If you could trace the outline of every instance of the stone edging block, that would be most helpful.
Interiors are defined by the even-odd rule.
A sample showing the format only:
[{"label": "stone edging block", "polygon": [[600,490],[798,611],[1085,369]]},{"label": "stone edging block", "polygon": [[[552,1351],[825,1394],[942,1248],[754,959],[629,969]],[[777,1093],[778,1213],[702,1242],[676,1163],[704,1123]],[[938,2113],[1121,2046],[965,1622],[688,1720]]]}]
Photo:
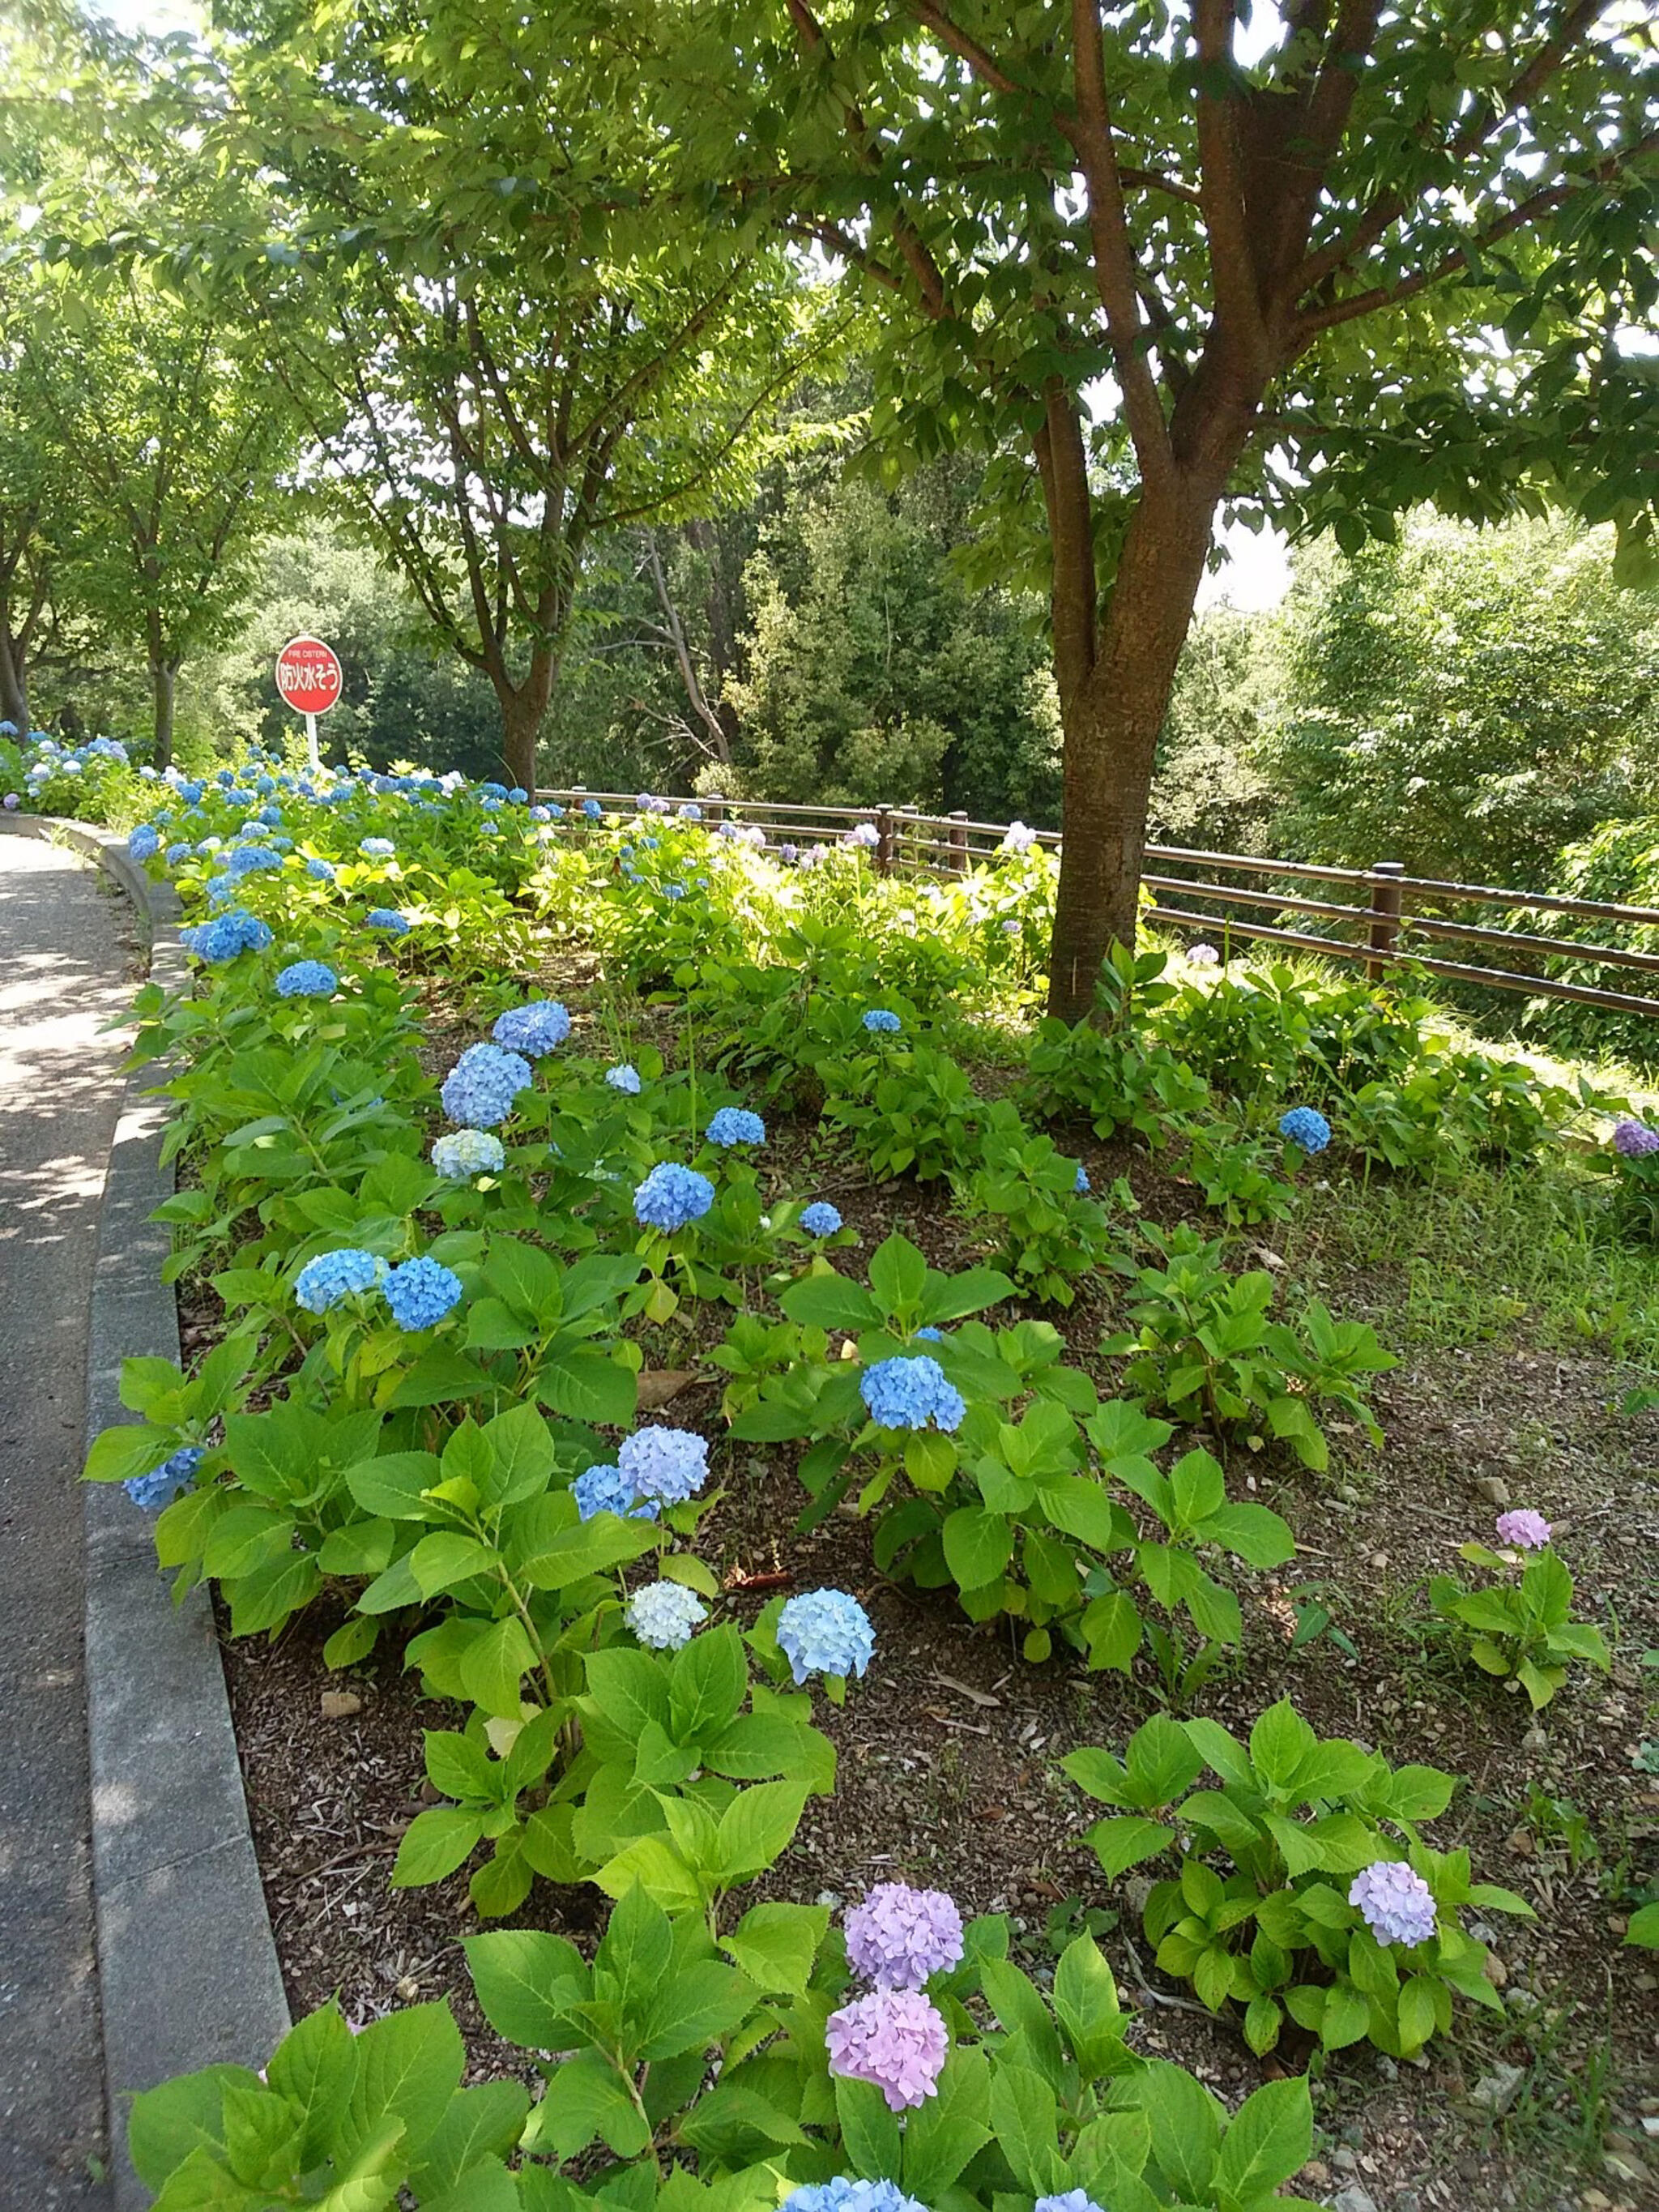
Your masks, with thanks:
[{"label": "stone edging block", "polygon": [[[155,1565],[152,1522],[116,1486],[87,1486],[85,1658],[91,1774],[93,1887],[115,2212],[142,2212],[152,2201],[126,2157],[125,2113],[131,2094],[215,2062],[262,2067],[290,2021],[252,1843],[218,1643],[207,1592],[198,1586],[176,1607]],[[106,1427],[133,1419],[118,1401],[121,1360],[131,1356],[179,1357],[176,1299],[161,1273],[170,1247],[167,1229],[148,1218],[174,1187],[160,1156],[167,1102],[146,1094],[161,1072],[151,1066],[130,1076],[112,1142],[100,1218],[88,1341],[87,1443]],[[60,839],[96,862],[126,892],[149,947],[150,978],[171,991],[187,980],[176,892],[149,879],[117,837],[88,824],[16,816],[0,818],[5,832]]]}]

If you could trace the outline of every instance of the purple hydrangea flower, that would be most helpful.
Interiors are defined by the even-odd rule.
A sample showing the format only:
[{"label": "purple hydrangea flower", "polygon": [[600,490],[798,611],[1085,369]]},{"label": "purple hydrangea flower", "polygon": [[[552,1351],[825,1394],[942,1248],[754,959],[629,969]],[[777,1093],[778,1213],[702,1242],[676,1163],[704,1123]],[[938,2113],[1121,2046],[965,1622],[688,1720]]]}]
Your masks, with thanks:
[{"label": "purple hydrangea flower", "polygon": [[1029,851],[1037,843],[1036,832],[1021,821],[1016,820],[1010,824],[999,849],[1010,854],[1021,854]]},{"label": "purple hydrangea flower", "polygon": [[700,1492],[708,1478],[708,1443],[701,1435],[672,1428],[654,1426],[638,1430],[623,1442],[618,1455],[619,1469],[636,1496],[669,1504],[683,1502]]},{"label": "purple hydrangea flower", "polygon": [[1496,1522],[1497,1534],[1502,1542],[1527,1550],[1541,1550],[1550,1544],[1553,1532],[1551,1525],[1541,1514],[1532,1509],[1516,1509],[1499,1514]]},{"label": "purple hydrangea flower", "polygon": [[955,1431],[966,1413],[964,1401],[933,1358],[895,1356],[867,1368],[860,1382],[861,1396],[872,1420],[879,1426],[896,1430],[924,1430],[932,1424],[943,1432]]},{"label": "purple hydrangea flower", "polygon": [[955,1901],[940,1890],[915,1890],[902,1881],[877,1884],[846,1917],[845,1929],[848,1959],[854,1972],[878,1990],[920,1990],[933,1974],[953,1968],[963,1956],[963,1922]]},{"label": "purple hydrangea flower", "polygon": [[1349,1891],[1349,1903],[1358,1907],[1365,1921],[1381,1941],[1413,1948],[1431,1939],[1436,1932],[1437,1917],[1434,1899],[1426,1882],[1405,1862],[1377,1861],[1356,1875]]},{"label": "purple hydrangea flower", "polygon": [[1219,954],[1215,947],[1205,942],[1198,942],[1188,947],[1186,956],[1188,964],[1202,969],[1219,965]]},{"label": "purple hydrangea flower", "polygon": [[1626,1158],[1640,1158],[1659,1152],[1659,1130],[1637,1120],[1625,1119],[1617,1124],[1613,1133],[1612,1141],[1615,1149]]},{"label": "purple hydrangea flower", "polygon": [[879,842],[879,833],[875,824],[866,822],[857,824],[845,834],[842,842],[846,846],[860,850],[875,848]]},{"label": "purple hydrangea flower", "polygon": [[931,2002],[918,1990],[876,1990],[831,2014],[826,2024],[825,2037],[831,2074],[872,2083],[881,2090],[890,2111],[897,2112],[919,2106],[937,2093],[938,2080],[948,2054],[948,2037],[944,2021]]}]

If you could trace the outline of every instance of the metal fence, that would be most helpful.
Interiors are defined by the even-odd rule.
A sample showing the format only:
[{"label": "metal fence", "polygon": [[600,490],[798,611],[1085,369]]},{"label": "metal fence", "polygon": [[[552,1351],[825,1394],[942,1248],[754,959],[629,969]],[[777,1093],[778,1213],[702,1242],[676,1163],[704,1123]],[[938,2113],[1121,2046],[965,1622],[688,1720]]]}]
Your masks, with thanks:
[{"label": "metal fence", "polygon": [[[1538,963],[1659,976],[1659,951],[1539,935],[1520,927],[1494,927],[1468,918],[1471,912],[1498,908],[1512,915],[1561,915],[1618,929],[1659,929],[1659,909],[1409,876],[1401,864],[1382,860],[1363,869],[1304,864],[1273,858],[1149,844],[1146,850],[1143,884],[1157,896],[1148,918],[1168,928],[1215,939],[1224,951],[1230,940],[1265,943],[1364,964],[1370,977],[1403,965],[1455,983],[1659,1017],[1659,997],[1542,972]],[[672,809],[696,804],[705,823],[757,823],[773,847],[839,843],[861,823],[874,830],[871,862],[881,874],[960,875],[1001,847],[1010,825],[975,821],[961,811],[938,817],[907,808],[849,808],[712,798],[661,801]],[[576,811],[591,799],[609,812],[638,812],[635,795],[576,788],[540,792],[538,797]],[[1472,945],[1481,959],[1449,958],[1425,947]],[[1035,841],[1057,850],[1060,834],[1041,830]]]}]

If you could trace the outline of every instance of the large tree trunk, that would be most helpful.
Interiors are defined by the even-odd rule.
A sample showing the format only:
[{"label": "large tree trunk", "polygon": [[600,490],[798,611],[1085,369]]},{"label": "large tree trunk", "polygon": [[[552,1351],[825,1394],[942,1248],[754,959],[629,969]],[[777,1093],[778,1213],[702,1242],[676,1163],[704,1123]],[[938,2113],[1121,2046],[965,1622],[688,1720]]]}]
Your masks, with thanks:
[{"label": "large tree trunk", "polygon": [[153,700],[155,764],[159,769],[166,769],[172,762],[174,726],[176,679],[179,664],[163,655],[152,657],[150,665]]},{"label": "large tree trunk", "polygon": [[9,625],[9,609],[0,605],[0,720],[13,722],[20,734],[26,733],[29,726],[27,658],[15,643]]},{"label": "large tree trunk", "polygon": [[503,671],[489,670],[501,713],[503,731],[503,758],[510,784],[530,792],[532,800],[536,793],[538,739],[550,698],[558,658],[551,647],[537,647],[523,681],[515,686]]},{"label": "large tree trunk", "polygon": [[1133,945],[1151,781],[1177,660],[1190,623],[1209,544],[1216,500],[1204,489],[1181,481],[1166,497],[1144,496],[1127,528],[1093,665],[1061,704],[1064,737],[1062,848],[1050,971],[1049,1012],[1070,1021],[1091,1012],[1102,962],[1112,944]]}]

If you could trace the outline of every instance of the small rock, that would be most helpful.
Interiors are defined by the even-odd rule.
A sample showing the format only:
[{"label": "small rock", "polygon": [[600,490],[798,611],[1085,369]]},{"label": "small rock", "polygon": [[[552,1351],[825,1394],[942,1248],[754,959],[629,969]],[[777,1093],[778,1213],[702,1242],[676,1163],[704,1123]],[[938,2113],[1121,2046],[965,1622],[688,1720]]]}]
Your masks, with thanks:
[{"label": "small rock", "polygon": [[1423,2200],[1419,2192],[1414,2189],[1408,2188],[1400,2191],[1395,2200],[1394,2212],[1422,2212]]},{"label": "small rock", "polygon": [[412,2002],[418,1997],[420,1984],[414,1976],[404,1976],[396,1984],[396,1994],[404,2002]]},{"label": "small rock", "polygon": [[325,1691],[321,1693],[320,1704],[323,1718],[332,1720],[343,1719],[357,1714],[362,1708],[362,1698],[355,1692]]},{"label": "small rock", "polygon": [[1477,1494],[1501,1510],[1510,1504],[1510,1492],[1505,1481],[1497,1475],[1475,1478],[1472,1486]]},{"label": "small rock", "polygon": [[1547,1747],[1548,1741],[1547,1733],[1541,1725],[1534,1723],[1522,1738],[1522,1749],[1536,1751]]},{"label": "small rock", "polygon": [[1357,1505],[1361,1502],[1361,1492],[1351,1483],[1341,1483],[1337,1486],[1335,1493],[1337,1498],[1347,1504]]},{"label": "small rock", "polygon": [[1332,2163],[1346,2172],[1352,2173],[1358,2171],[1358,2158],[1355,2150],[1345,2144],[1338,2146],[1332,2154]]},{"label": "small rock", "polygon": [[1328,2166],[1321,2159],[1310,2159],[1300,2171],[1299,2178],[1316,2186],[1322,2185],[1329,2182],[1331,2174]]},{"label": "small rock", "polygon": [[1378,2212],[1374,2198],[1364,2187],[1356,2184],[1342,2189],[1333,2201],[1333,2212]]},{"label": "small rock", "polygon": [[1514,2102],[1525,2077],[1526,2069],[1499,2062],[1492,2071],[1480,2079],[1470,2094],[1470,2103],[1484,2112],[1497,2118],[1507,2112]]},{"label": "small rock", "polygon": [[1373,1571],[1385,1570],[1389,1563],[1389,1555],[1385,1552],[1379,1551],[1369,1556],[1367,1565]]},{"label": "small rock", "polygon": [[1495,1951],[1489,1951],[1483,1963],[1483,1972],[1489,1984],[1495,1989],[1503,1989],[1508,1979],[1508,1970],[1503,1960]]}]

